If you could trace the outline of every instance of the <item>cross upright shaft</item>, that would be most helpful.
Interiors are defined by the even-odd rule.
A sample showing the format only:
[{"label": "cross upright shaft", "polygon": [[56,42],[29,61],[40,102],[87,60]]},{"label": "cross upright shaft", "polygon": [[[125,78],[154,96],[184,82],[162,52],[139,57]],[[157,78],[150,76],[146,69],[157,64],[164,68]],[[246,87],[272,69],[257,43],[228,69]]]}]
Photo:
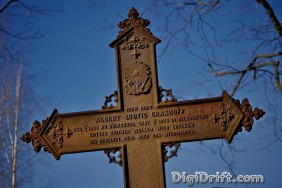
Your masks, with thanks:
[{"label": "cross upright shaft", "polygon": [[[158,83],[155,46],[161,41],[152,35],[148,28],[149,20],[141,18],[133,7],[128,14],[128,18],[119,23],[120,31],[117,38],[109,45],[116,50],[116,57],[118,90],[111,95],[106,97],[105,103],[101,110],[60,114],[55,109],[49,117],[41,123],[37,121],[34,122],[31,131],[24,134],[21,139],[27,143],[32,142],[35,151],[39,152],[42,148],[52,154],[58,160],[62,154],[104,150],[111,161],[123,167],[125,188],[166,188],[164,162],[175,155],[181,142],[224,138],[230,143],[235,135],[244,127],[247,131],[251,130],[254,116],[257,120],[264,115],[263,110],[257,108],[253,110],[247,99],[240,102],[231,98],[225,91],[218,97],[177,102],[170,90],[163,89]],[[175,148],[167,155],[166,146]],[[110,154],[120,151],[119,159]],[[108,105],[114,99],[117,104],[116,106]]]},{"label": "cross upright shaft", "polygon": [[128,14],[129,18],[118,24],[121,30],[116,40],[109,45],[114,48],[115,47],[117,64],[117,75],[119,94],[120,107],[124,111],[128,113],[126,119],[131,119],[141,126],[139,128],[134,130],[134,132],[138,132],[138,136],[136,137],[134,142],[129,142],[125,144],[126,153],[124,156],[126,163],[124,166],[125,178],[125,187],[150,187],[154,188],[159,187],[165,187],[165,176],[162,155],[162,150],[160,142],[151,138],[155,134],[147,134],[154,132],[155,123],[152,120],[150,110],[156,109],[159,102],[159,89],[157,77],[156,57],[155,46],[161,41],[152,35],[149,29],[145,28],[149,24],[149,20],[138,17],[138,12],[133,7]]}]

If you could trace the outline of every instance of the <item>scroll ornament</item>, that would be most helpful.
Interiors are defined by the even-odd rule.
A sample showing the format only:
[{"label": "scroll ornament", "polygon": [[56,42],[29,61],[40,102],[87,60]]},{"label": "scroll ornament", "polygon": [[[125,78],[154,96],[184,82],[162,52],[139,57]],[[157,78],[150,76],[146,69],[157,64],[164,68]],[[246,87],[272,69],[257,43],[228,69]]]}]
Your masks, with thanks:
[{"label": "scroll ornament", "polygon": [[[117,148],[113,149],[108,149],[104,150],[104,153],[108,156],[109,160],[109,163],[115,163],[119,165],[120,166],[122,166],[122,157],[121,150]],[[117,157],[115,156],[114,156],[117,152],[119,153]]]},{"label": "scroll ornament", "polygon": [[152,34],[149,28],[145,28],[150,24],[150,21],[148,19],[144,19],[140,17],[139,18],[139,14],[136,9],[132,7],[129,11],[128,14],[128,19],[126,19],[118,23],[118,27],[123,30],[120,30],[118,36],[118,37],[120,36],[131,28],[138,28],[142,29],[150,34]]},{"label": "scroll ornament", "polygon": [[28,143],[32,142],[33,148],[34,146],[34,151],[37,153],[42,150],[40,149],[43,147],[45,152],[49,150],[45,147],[44,148],[44,143],[41,138],[40,133],[42,129],[42,126],[40,122],[36,120],[36,121],[33,122],[33,125],[31,129],[31,135],[28,131],[19,138],[24,142]]},{"label": "scroll ornament", "polygon": [[265,113],[262,109],[256,108],[255,108],[253,112],[252,107],[249,103],[249,100],[245,98],[245,100],[244,98],[241,104],[240,104],[239,100],[235,100],[233,99],[238,107],[240,108],[243,114],[243,118],[241,122],[241,125],[238,131],[240,132],[242,131],[242,127],[244,127],[246,131],[250,132],[252,128],[254,121],[253,117],[257,120],[259,120]]},{"label": "scroll ornament", "polygon": [[[167,160],[175,156],[176,158],[177,156],[177,152],[181,144],[182,143],[176,142],[172,143],[169,143],[163,144],[162,148],[163,154],[163,158],[164,162],[165,162],[169,161]],[[170,151],[170,153],[168,149],[167,150],[166,147],[170,148]]]},{"label": "scroll ornament", "polygon": [[[31,129],[31,133],[27,132],[20,137],[20,139],[24,142],[28,143],[32,142],[33,148],[34,146],[34,150],[37,154],[43,148],[44,152],[45,151],[51,152],[50,151],[46,145],[45,146],[44,141],[42,138],[41,132],[44,124],[46,121],[47,120],[43,120],[42,123],[43,125],[38,121],[37,120],[33,122],[33,125]],[[55,124],[50,127],[48,135],[51,140],[52,145],[56,147],[57,148],[62,148],[63,146],[63,125],[61,121],[58,122],[60,123]]]}]

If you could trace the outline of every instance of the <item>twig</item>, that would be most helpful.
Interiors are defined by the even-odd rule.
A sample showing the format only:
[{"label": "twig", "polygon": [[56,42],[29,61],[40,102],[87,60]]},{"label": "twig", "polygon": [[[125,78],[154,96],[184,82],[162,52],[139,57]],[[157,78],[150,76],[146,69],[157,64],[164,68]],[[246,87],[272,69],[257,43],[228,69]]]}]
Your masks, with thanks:
[{"label": "twig", "polygon": [[7,1],[5,5],[0,9],[0,13],[4,12],[10,5],[12,3],[18,0],[10,0],[8,1]]}]

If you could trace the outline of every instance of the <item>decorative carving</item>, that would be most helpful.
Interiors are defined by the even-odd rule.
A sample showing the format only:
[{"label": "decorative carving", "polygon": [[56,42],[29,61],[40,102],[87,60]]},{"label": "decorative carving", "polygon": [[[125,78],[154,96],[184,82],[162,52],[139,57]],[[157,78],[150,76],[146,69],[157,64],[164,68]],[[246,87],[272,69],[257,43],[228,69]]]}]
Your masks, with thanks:
[{"label": "decorative carving", "polygon": [[144,49],[149,47],[149,43],[146,42],[146,38],[145,37],[141,37],[143,38],[141,39],[135,36],[134,36],[128,40],[125,44],[121,46],[123,48],[121,49],[128,50],[135,50],[130,54],[136,59],[142,54],[136,49]]},{"label": "decorative carving", "polygon": [[[24,142],[28,143],[32,142],[33,148],[34,146],[34,151],[37,153],[42,150],[40,149],[45,146],[44,145],[43,142],[40,136],[40,133],[42,129],[41,123],[37,120],[33,122],[33,125],[31,129],[31,135],[28,131],[19,138]],[[46,151],[47,151],[47,149],[43,149]]]},{"label": "decorative carving", "polygon": [[165,103],[170,102],[177,102],[177,99],[173,96],[172,91],[172,89],[166,90],[168,89],[163,89],[160,85],[159,87],[159,91],[160,101]]},{"label": "decorative carving", "polygon": [[50,129],[51,136],[53,139],[52,144],[58,147],[58,148],[62,148],[63,146],[63,125],[62,121],[59,121],[59,123],[52,126],[51,131]]},{"label": "decorative carving", "polygon": [[[252,106],[249,103],[248,99],[244,98],[242,102],[240,106],[239,106],[244,115],[242,120],[241,123],[243,127],[244,127],[246,131],[250,132],[252,128],[253,122],[254,122],[253,118],[254,116],[256,120],[258,120],[266,113],[261,109],[255,108],[253,112],[252,110]],[[238,100],[237,103],[238,105]],[[240,129],[239,131],[241,131]]]},{"label": "decorative carving", "polygon": [[227,130],[229,124],[235,116],[230,111],[230,107],[227,108],[223,103],[221,103],[220,108],[220,115],[218,116],[215,114],[214,113],[212,118],[214,122],[215,123],[220,122],[218,123],[222,126],[221,127],[224,131]]},{"label": "decorative carving", "polygon": [[73,131],[70,130],[72,129],[68,129],[67,132],[67,138],[69,138],[73,135]]},{"label": "decorative carving", "polygon": [[128,14],[128,18],[130,19],[125,19],[125,20],[118,23],[118,27],[122,29],[122,30],[119,31],[118,37],[130,29],[130,28],[135,27],[142,29],[145,31],[146,31],[151,34],[150,29],[146,28],[150,23],[151,22],[147,19],[144,19],[140,17],[139,18],[139,13],[137,11],[133,6],[129,11]]},{"label": "decorative carving", "polygon": [[152,84],[151,73],[150,69],[148,65],[142,62],[136,61],[137,62],[132,62],[127,65],[126,67],[125,74],[125,78],[124,80],[125,84],[126,89],[127,87],[127,92],[131,95],[138,95],[147,93],[150,91]]},{"label": "decorative carving", "polygon": [[[20,137],[20,139],[24,142],[28,143],[32,142],[33,148],[34,146],[34,151],[38,153],[43,148],[44,151],[46,151],[50,152],[49,148],[45,144],[41,134],[46,134],[42,133],[42,131],[43,127],[47,125],[44,123],[48,122],[48,121],[50,117],[45,120],[42,121],[42,124],[38,121],[37,120],[33,122],[33,125],[31,129],[31,133],[27,132]],[[52,144],[58,148],[62,148],[63,146],[63,124],[60,120],[57,124],[53,124],[50,128],[48,132],[48,136]]]},{"label": "decorative carving", "polygon": [[[122,166],[122,155],[120,149],[114,148],[116,149],[108,149],[103,152],[108,156],[109,160],[109,163],[115,163],[119,165],[120,166]],[[118,152],[119,152],[118,156],[116,158],[115,153]],[[116,159],[119,158],[119,160]]]},{"label": "decorative carving", "polygon": [[254,116],[256,120],[259,120],[265,113],[262,109],[256,108],[252,112],[252,107],[249,103],[249,101],[247,98],[243,99],[242,103],[240,105],[240,101],[233,98],[232,98],[235,103],[241,110],[243,114],[243,116],[240,127],[239,126],[238,132],[240,132],[242,131],[242,127],[244,127],[246,131],[250,132],[252,128],[254,122],[253,118]]},{"label": "decorative carving", "polygon": [[[115,107],[117,106],[118,98],[118,93],[117,91],[113,91],[115,92],[109,96],[105,96],[105,99],[104,106],[102,106],[102,109],[107,109]],[[115,106],[112,104],[110,103],[115,102],[116,104]],[[113,99],[114,97],[114,101]]]},{"label": "decorative carving", "polygon": [[[175,143],[166,143],[162,145],[163,149],[162,152],[163,150],[163,158],[164,162],[167,162],[168,160],[169,159],[173,157],[173,156],[177,157],[177,153],[178,149],[179,148],[181,144],[177,142]],[[169,147],[171,149],[169,155],[167,155],[168,151],[166,148],[167,147]],[[174,149],[171,148],[174,147]]]}]

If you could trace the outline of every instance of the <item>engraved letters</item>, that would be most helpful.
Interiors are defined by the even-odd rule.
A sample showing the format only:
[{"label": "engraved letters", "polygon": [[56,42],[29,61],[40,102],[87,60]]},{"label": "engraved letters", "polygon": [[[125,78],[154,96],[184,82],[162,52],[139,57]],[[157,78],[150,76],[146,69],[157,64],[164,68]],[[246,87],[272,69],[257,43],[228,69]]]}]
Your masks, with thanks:
[{"label": "engraved letters", "polygon": [[106,116],[104,117],[99,117],[96,122],[96,123],[107,122],[116,122],[120,121],[120,117],[122,116]]}]

